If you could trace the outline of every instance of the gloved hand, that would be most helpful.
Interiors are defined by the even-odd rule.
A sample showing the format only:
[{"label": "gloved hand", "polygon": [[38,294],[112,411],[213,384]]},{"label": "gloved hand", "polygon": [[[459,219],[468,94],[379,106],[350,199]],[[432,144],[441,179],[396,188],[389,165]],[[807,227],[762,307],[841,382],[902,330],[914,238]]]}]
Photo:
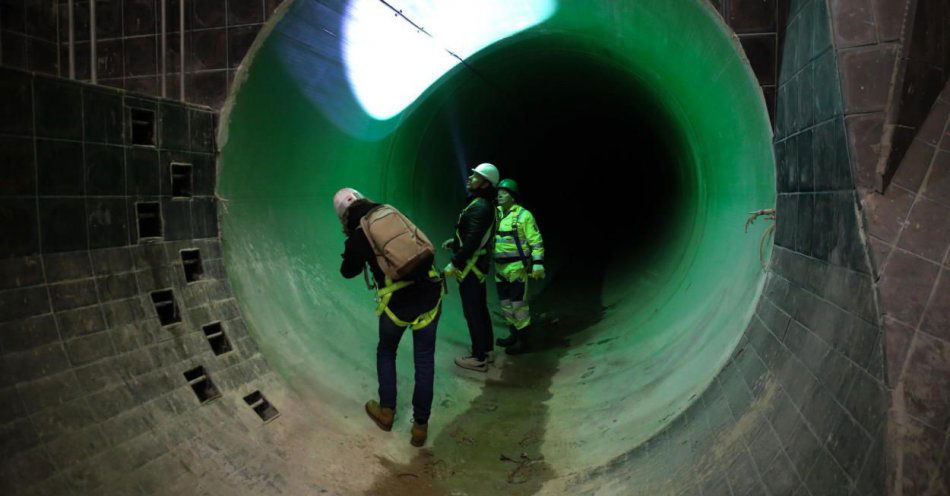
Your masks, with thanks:
[{"label": "gloved hand", "polygon": [[533,270],[530,275],[531,278],[536,279],[543,279],[545,276],[545,270],[543,266],[537,265],[539,266],[534,266]]},{"label": "gloved hand", "polygon": [[441,246],[444,249],[450,249],[451,246],[454,240],[455,239],[448,239],[442,243]]},{"label": "gloved hand", "polygon": [[458,270],[451,262],[443,269],[443,273],[445,277],[453,276],[458,274]]}]

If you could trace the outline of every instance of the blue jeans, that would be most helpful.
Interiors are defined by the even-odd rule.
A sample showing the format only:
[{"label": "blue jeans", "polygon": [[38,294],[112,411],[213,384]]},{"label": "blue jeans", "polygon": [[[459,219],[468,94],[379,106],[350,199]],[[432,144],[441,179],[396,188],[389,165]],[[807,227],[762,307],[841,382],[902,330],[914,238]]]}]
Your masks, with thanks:
[{"label": "blue jeans", "polygon": [[[412,400],[414,420],[419,424],[427,423],[430,415],[433,398],[434,368],[434,357],[437,325],[441,314],[441,308],[434,320],[426,326],[412,331],[415,373],[414,390]],[[379,341],[377,349],[377,366],[380,406],[395,409],[397,392],[396,369],[396,354],[398,346],[406,328],[398,326],[384,313],[379,318]]]}]

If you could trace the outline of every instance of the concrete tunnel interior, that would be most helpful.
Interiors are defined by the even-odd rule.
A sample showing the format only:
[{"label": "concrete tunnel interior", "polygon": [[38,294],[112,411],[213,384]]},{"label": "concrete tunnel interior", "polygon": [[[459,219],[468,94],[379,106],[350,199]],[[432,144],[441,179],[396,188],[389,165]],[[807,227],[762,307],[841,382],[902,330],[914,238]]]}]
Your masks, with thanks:
[{"label": "concrete tunnel interior", "polygon": [[[5,0],[0,7],[0,493],[13,495],[534,494],[714,496],[938,496],[950,492],[950,103],[950,0],[96,0]],[[449,281],[436,347],[435,397],[426,446],[411,447],[412,338],[403,337],[398,357],[398,404],[393,432],[380,431],[362,406],[377,395],[375,301],[360,278],[345,280],[338,274],[344,237],[331,205],[332,194],[345,185],[400,208],[437,243],[449,237],[465,199],[464,180],[472,166],[487,160],[518,181],[545,237],[547,278],[530,283],[533,322],[529,354],[499,357],[484,375],[452,364],[470,345],[455,281]],[[487,284],[496,337],[506,334],[493,284]],[[744,227],[751,212],[773,207],[773,216]]]},{"label": "concrete tunnel interior", "polygon": [[[465,197],[463,179],[472,165],[489,160],[525,186],[524,204],[536,212],[548,247],[549,278],[534,287],[537,352],[507,360],[488,379],[453,369],[450,357],[465,352],[468,337],[452,281],[438,332],[436,391],[431,437],[433,449],[479,459],[461,475],[471,483],[491,474],[500,450],[513,441],[544,457],[553,472],[595,467],[646,441],[697,398],[728,359],[752,315],[763,280],[759,235],[742,232],[746,214],[774,202],[774,171],[769,120],[750,68],[712,10],[698,3],[640,2],[634,15],[612,17],[603,4],[563,3],[546,21],[490,45],[444,74],[399,116],[380,121],[367,114],[345,82],[348,74],[339,63],[342,41],[332,35],[348,17],[311,1],[292,4],[255,51],[223,119],[219,193],[226,203],[222,236],[226,263],[242,308],[269,361],[298,389],[332,397],[331,410],[358,416],[361,403],[375,395],[375,326],[371,295],[360,280],[343,281],[338,272],[343,237],[327,198],[346,185],[404,210],[434,241],[448,238]],[[407,338],[401,346],[397,429],[409,426],[412,362]],[[479,440],[474,453],[452,436],[460,425]],[[406,441],[396,434],[384,444],[386,451],[401,451]],[[403,17],[389,15],[392,24],[414,30]],[[691,32],[689,39],[668,38],[669,32]]]}]

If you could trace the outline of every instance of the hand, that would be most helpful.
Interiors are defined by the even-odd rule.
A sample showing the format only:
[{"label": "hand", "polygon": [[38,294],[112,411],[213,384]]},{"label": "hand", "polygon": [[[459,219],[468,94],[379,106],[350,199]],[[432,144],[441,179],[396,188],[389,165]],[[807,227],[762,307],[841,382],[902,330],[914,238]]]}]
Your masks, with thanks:
[{"label": "hand", "polygon": [[450,262],[443,270],[443,274],[447,277],[457,275],[458,271],[456,267]]},{"label": "hand", "polygon": [[530,275],[531,278],[536,279],[543,279],[545,276],[545,271],[543,267],[539,266],[534,268]]},{"label": "hand", "polygon": [[449,249],[452,244],[454,240],[452,239],[448,239],[441,244],[442,249]]}]

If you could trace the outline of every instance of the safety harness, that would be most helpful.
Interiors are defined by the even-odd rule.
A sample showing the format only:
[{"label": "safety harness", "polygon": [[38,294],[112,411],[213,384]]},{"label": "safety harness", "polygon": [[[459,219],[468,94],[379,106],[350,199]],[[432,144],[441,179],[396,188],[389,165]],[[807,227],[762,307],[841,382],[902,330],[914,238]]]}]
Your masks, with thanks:
[{"label": "safety harness", "polygon": [[466,265],[462,271],[458,272],[456,276],[459,282],[463,281],[469,273],[474,273],[480,282],[484,282],[486,278],[486,274],[481,271],[476,265],[477,262],[480,257],[487,254],[487,249],[483,248],[476,251],[471,258],[467,261]]},{"label": "safety harness", "polygon": [[523,248],[519,234],[520,220],[525,211],[522,207],[515,218],[512,224],[512,229],[509,231],[498,231],[497,234],[503,236],[512,236],[514,240],[519,256],[518,259],[504,258],[496,259],[496,262],[504,264],[511,263],[515,261],[521,261],[526,272],[530,270],[531,265],[529,260],[523,249]]},{"label": "safety harness", "polygon": [[[484,247],[487,243],[495,234],[496,222],[493,220],[492,226],[486,232],[482,239],[478,249],[467,261],[465,266],[461,271],[456,273],[457,281],[461,282],[467,277],[469,273],[474,273],[481,284],[486,281],[486,274],[475,265],[480,257],[488,254],[488,250]],[[463,212],[469,208],[477,202],[477,197],[463,210]],[[460,233],[456,230],[456,237],[461,239]]]},{"label": "safety harness", "polygon": [[[439,298],[433,309],[422,314],[410,322],[400,320],[388,306],[394,292],[411,285],[416,281],[393,281],[388,277],[385,278],[386,285],[382,288],[378,288],[375,283],[371,285],[367,274],[364,267],[364,277],[368,286],[372,289],[376,289],[376,297],[377,305],[375,313],[378,317],[384,313],[391,319],[393,323],[400,327],[408,327],[413,330],[417,330],[423,328],[432,322],[438,314],[442,299],[445,293],[445,287],[442,283]],[[428,276],[433,279],[441,278],[439,272],[433,267],[428,271]]]}]

